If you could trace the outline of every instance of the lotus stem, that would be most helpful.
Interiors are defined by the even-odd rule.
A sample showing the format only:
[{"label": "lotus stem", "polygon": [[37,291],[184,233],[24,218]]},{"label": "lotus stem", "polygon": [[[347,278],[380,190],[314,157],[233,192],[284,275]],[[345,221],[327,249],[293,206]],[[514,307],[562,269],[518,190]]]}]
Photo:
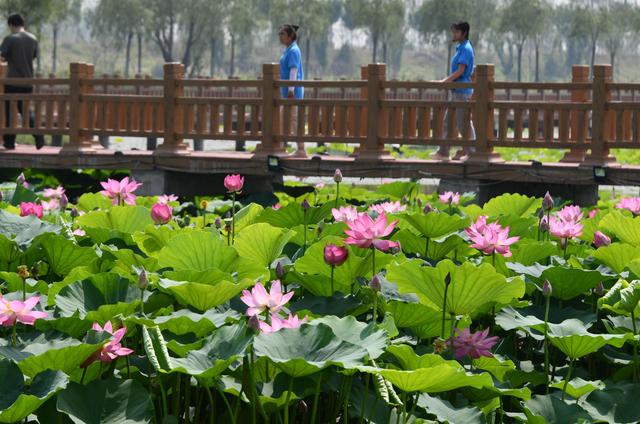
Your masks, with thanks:
[{"label": "lotus stem", "polygon": [[235,240],[235,210],[236,196],[236,192],[233,192],[232,197],[232,231],[231,244],[234,244]]},{"label": "lotus stem", "polygon": [[550,304],[550,296],[546,296],[546,301],[544,321],[545,328],[544,329],[544,358],[545,362],[544,365],[546,381],[547,385],[546,390],[548,394],[549,391],[550,378],[549,375],[549,352],[548,329],[548,319]]},{"label": "lotus stem", "polygon": [[445,337],[445,332],[446,312],[447,296],[448,288],[450,283],[445,282],[445,286],[443,298],[442,315],[441,337],[444,341]]},{"label": "lotus stem", "polygon": [[307,211],[308,210],[304,209],[303,214],[304,231],[303,242],[303,254],[306,253],[307,241]]},{"label": "lotus stem", "polygon": [[181,387],[180,380],[181,375],[177,373],[176,380],[176,384],[174,388],[174,390],[173,397],[174,395],[173,403],[174,401],[173,410],[174,408],[173,414],[177,417],[181,416],[180,415],[180,409]]},{"label": "lotus stem", "polygon": [[377,307],[378,295],[377,291],[373,290],[374,297],[373,302],[373,308],[372,319],[373,323],[377,323]]},{"label": "lotus stem", "polygon": [[26,301],[26,278],[22,278],[22,300],[23,302]]},{"label": "lotus stem", "polygon": [[140,292],[140,310],[141,314],[144,318],[145,315],[144,310],[144,289],[141,289]]},{"label": "lotus stem", "polygon": [[216,411],[215,410],[215,404],[213,396],[209,387],[205,385],[205,390],[209,399],[210,405],[210,409],[211,413],[210,414],[210,418],[209,422],[210,424],[214,424]]},{"label": "lotus stem", "polygon": [[637,334],[637,328],[635,320],[635,315],[633,309],[631,312],[631,316],[632,326],[634,338],[633,348],[634,366],[633,371],[634,379],[637,383],[638,377],[638,371],[637,373],[638,365],[638,353],[637,340],[636,342],[635,337]]},{"label": "lotus stem", "polygon": [[158,376],[157,379],[161,394],[162,405],[164,417],[163,418],[168,416],[168,409],[166,392],[162,383],[162,379]]},{"label": "lotus stem", "polygon": [[14,348],[17,344],[17,322],[15,322],[12,328],[12,345]]},{"label": "lotus stem", "polygon": [[495,265],[496,257],[495,250],[492,254],[492,265],[494,268],[495,270]]},{"label": "lotus stem", "polygon": [[375,277],[376,271],[375,254],[375,248],[372,244],[371,250],[372,252],[372,279],[374,275]]},{"label": "lotus stem", "polygon": [[230,404],[224,393],[225,392],[221,392],[221,396],[226,406],[231,420],[233,424],[237,423],[236,422],[236,418],[234,414]]},{"label": "lotus stem", "polygon": [[334,283],[334,277],[335,265],[332,265],[331,268],[331,296],[333,296],[335,292]]},{"label": "lotus stem", "polygon": [[311,423],[314,424],[316,423],[317,413],[317,409],[319,401],[320,390],[322,378],[322,373],[319,373],[319,376],[318,381],[316,385],[314,397],[312,410]]},{"label": "lotus stem", "polygon": [[566,393],[566,388],[571,377],[573,369],[573,367],[575,359],[571,358],[569,367],[567,375],[565,378],[565,381],[563,385],[563,391],[561,399],[562,400],[564,401]]},{"label": "lotus stem", "polygon": [[336,182],[336,195],[334,207],[337,208],[338,206],[339,201],[339,197],[340,189],[339,191],[340,183],[338,182]]},{"label": "lotus stem", "polygon": [[86,376],[87,368],[89,367],[84,367],[83,370],[80,381],[81,386],[82,385],[85,377]]},{"label": "lotus stem", "polygon": [[289,424],[289,405],[293,388],[293,382],[294,378],[292,377],[291,376],[287,391],[287,394],[285,402],[284,419],[284,424]]},{"label": "lotus stem", "polygon": [[[365,386],[363,394],[363,399],[361,407],[359,422],[359,424],[363,424],[362,423],[364,419],[364,412],[365,412],[368,399],[368,391],[370,375],[367,373],[364,378],[365,378]],[[347,423],[348,421],[348,416],[347,411],[345,407],[345,414],[347,414],[343,418],[343,422]]]},{"label": "lotus stem", "polygon": [[190,400],[191,394],[190,381],[190,377],[188,374],[185,379],[185,392],[184,399],[185,403],[184,410],[184,416],[185,416],[184,420],[185,424],[189,424],[191,422],[190,419],[190,404],[191,398]]},{"label": "lotus stem", "polygon": [[429,258],[428,257],[428,253],[430,241],[430,238],[428,237],[426,238],[425,255],[425,259]]}]

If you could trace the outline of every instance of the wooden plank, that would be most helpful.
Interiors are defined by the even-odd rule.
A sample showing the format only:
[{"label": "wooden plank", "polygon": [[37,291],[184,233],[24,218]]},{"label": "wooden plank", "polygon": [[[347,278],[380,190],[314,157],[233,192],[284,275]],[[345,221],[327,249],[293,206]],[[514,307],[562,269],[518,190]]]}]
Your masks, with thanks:
[{"label": "wooden plank", "polygon": [[305,106],[298,106],[297,111],[297,122],[296,135],[297,135],[301,136],[306,134],[305,128],[306,126],[306,118],[307,120]]},{"label": "wooden plank", "polygon": [[231,104],[225,104],[223,107],[223,111],[224,117],[223,115],[224,123],[223,130],[225,135],[228,135],[232,134],[233,114],[233,109]]},{"label": "wooden plank", "polygon": [[507,120],[508,110],[504,109],[500,109],[499,111],[498,126],[498,139],[502,140],[506,140],[508,136],[508,128],[507,124],[508,124]]},{"label": "wooden plank", "polygon": [[640,141],[640,110],[635,110],[633,111],[632,120],[632,142],[636,144]]},{"label": "wooden plank", "polygon": [[529,141],[533,142],[537,140],[538,136],[539,124],[539,114],[537,109],[529,109],[528,119],[528,123]]},{"label": "wooden plank", "polygon": [[623,113],[625,112],[621,110],[617,110],[615,113],[615,140],[618,141],[624,141],[624,134],[623,130],[624,118]]},{"label": "wooden plank", "polygon": [[560,110],[559,113],[559,141],[564,142],[569,141],[569,130],[570,128],[569,123],[570,111],[566,110]]}]

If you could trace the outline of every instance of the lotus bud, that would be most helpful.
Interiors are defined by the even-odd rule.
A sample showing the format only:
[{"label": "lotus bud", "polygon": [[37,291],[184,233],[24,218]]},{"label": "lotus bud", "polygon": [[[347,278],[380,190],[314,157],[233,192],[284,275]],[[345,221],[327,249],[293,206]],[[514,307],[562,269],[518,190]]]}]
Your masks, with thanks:
[{"label": "lotus bud", "polygon": [[451,274],[449,273],[448,272],[444,279],[445,286],[448,286],[451,282]]},{"label": "lotus bud", "polygon": [[436,354],[441,354],[444,352],[448,349],[448,345],[447,341],[437,337],[433,344],[434,352]]},{"label": "lotus bud", "polygon": [[202,210],[206,210],[208,207],[208,201],[206,200],[202,200],[200,203],[200,207]]},{"label": "lotus bud", "polygon": [[547,191],[543,199],[542,204],[544,211],[548,211],[552,209],[554,205],[554,202],[552,197],[548,191]]},{"label": "lotus bud", "polygon": [[348,255],[349,251],[346,247],[337,246],[333,244],[327,244],[324,249],[324,259],[325,263],[331,266],[340,266],[348,259]]},{"label": "lotus bud", "polygon": [[286,272],[283,264],[281,261],[277,261],[279,262],[276,265],[275,272],[278,279],[282,279],[285,276]]},{"label": "lotus bud", "polygon": [[231,223],[229,221],[225,221],[225,231],[228,233],[232,232],[231,231]]},{"label": "lotus bud", "polygon": [[611,240],[608,236],[603,233],[597,230],[594,234],[594,244],[597,248],[605,246],[609,246],[611,244]]},{"label": "lotus bud", "polygon": [[546,216],[545,216],[540,220],[539,227],[540,231],[543,233],[548,232],[550,227],[549,224],[549,222]]},{"label": "lotus bud", "polygon": [[21,172],[18,176],[16,180],[16,184],[24,186],[26,182],[26,177],[25,179],[24,173]]},{"label": "lotus bud", "polygon": [[428,203],[424,206],[423,210],[423,214],[424,212],[425,214],[430,213],[434,211],[434,208]]},{"label": "lotus bud", "polygon": [[250,317],[248,321],[248,327],[257,332],[258,331],[260,330],[260,321],[257,315],[254,315]]},{"label": "lotus bud", "polygon": [[307,211],[311,206],[307,199],[304,199],[301,204],[303,211]]},{"label": "lotus bud", "polygon": [[552,287],[551,283],[547,280],[545,280],[542,287],[542,293],[544,297],[550,297],[552,293]]},{"label": "lotus bud", "polygon": [[73,207],[71,210],[70,215],[73,218],[75,218],[79,216],[79,212],[77,208]]},{"label": "lotus bud", "polygon": [[17,272],[21,279],[25,280],[30,277],[30,274],[27,266],[25,265],[21,265],[17,267]]},{"label": "lotus bud", "polygon": [[379,278],[377,274],[376,273],[370,282],[370,287],[373,291],[378,292],[380,292],[382,287],[381,288],[381,283]]},{"label": "lotus bud", "polygon": [[595,288],[594,291],[597,296],[601,297],[605,294],[605,290],[604,286],[602,282],[599,282]]},{"label": "lotus bud", "polygon": [[214,222],[215,228],[219,230],[222,226],[222,221],[220,217],[216,217],[215,221]]},{"label": "lotus bud", "polygon": [[343,178],[342,174],[340,169],[337,168],[335,171],[334,176],[333,178],[336,183],[338,183],[342,182]]},{"label": "lotus bud", "polygon": [[63,193],[60,198],[59,202],[61,209],[66,209],[69,203],[68,198],[65,193]]},{"label": "lotus bud", "polygon": [[540,219],[541,219],[546,216],[544,209],[545,208],[541,208],[540,210],[539,208],[538,215],[537,214],[539,220]]},{"label": "lotus bud", "polygon": [[402,205],[403,204],[407,204],[409,200],[408,199],[406,195],[404,195],[401,200]]},{"label": "lotus bud", "polygon": [[147,288],[149,282],[148,281],[148,276],[145,270],[143,268],[138,275],[138,287],[141,291]]},{"label": "lotus bud", "polygon": [[421,198],[417,198],[416,201],[416,205],[417,203],[418,208],[422,208],[423,206],[423,202]]}]

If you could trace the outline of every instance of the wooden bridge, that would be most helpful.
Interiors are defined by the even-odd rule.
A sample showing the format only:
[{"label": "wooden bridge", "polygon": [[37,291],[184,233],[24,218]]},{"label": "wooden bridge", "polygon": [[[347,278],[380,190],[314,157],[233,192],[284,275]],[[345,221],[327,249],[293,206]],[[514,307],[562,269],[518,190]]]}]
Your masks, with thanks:
[{"label": "wooden bridge", "polygon": [[[472,84],[413,81],[388,81],[384,63],[362,67],[360,80],[336,80],[280,81],[278,64],[264,64],[261,78],[250,80],[200,78],[185,79],[182,64],[165,63],[163,79],[95,77],[92,64],[71,63],[69,78],[0,79],[0,91],[4,85],[33,85],[33,94],[0,94],[0,133],[52,135],[66,143],[37,151],[31,146],[20,146],[15,150],[0,150],[0,167],[55,169],[84,168],[130,169],[157,179],[158,173],[191,174],[220,174],[236,172],[259,177],[284,175],[332,175],[337,166],[351,177],[436,177],[467,185],[498,188],[507,183],[512,191],[541,190],[540,184],[567,186],[567,193],[584,188],[591,190],[600,183],[631,185],[640,182],[640,166],[621,166],[610,153],[611,148],[640,149],[640,84],[614,83],[610,65],[595,65],[591,79],[588,66],[573,66],[571,83],[523,83],[494,81],[494,65],[477,65]],[[396,145],[475,147],[465,161],[439,161],[392,157],[388,150]],[[350,144],[356,149],[351,156],[315,156],[305,159],[286,157],[284,143],[295,142]],[[560,163],[506,162],[493,150],[497,147],[562,149],[565,153]],[[104,147],[96,140],[107,137],[138,137],[163,141],[153,150],[115,151]],[[201,140],[260,142],[253,152],[191,150],[185,141],[191,138],[199,148]],[[452,117],[457,109],[473,119],[477,137],[471,141],[469,124],[456,132],[455,119],[443,119],[447,110]],[[448,102],[446,93],[453,88],[474,88],[474,96],[470,102]],[[280,99],[281,86],[304,86],[305,99]],[[17,114],[20,102],[36,116],[33,128]],[[279,156],[279,170],[267,167],[268,156]],[[8,107],[10,120],[4,118]]]}]

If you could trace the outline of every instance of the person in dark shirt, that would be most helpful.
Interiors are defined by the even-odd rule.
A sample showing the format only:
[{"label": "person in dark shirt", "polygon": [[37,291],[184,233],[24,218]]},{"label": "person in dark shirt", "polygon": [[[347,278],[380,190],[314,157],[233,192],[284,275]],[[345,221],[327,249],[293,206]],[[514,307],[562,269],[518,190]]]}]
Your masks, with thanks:
[{"label": "person in dark shirt", "polygon": [[[33,62],[38,54],[38,42],[36,36],[24,30],[24,20],[22,16],[18,14],[14,14],[8,17],[8,24],[11,34],[5,37],[0,46],[0,55],[2,60],[8,64],[8,71],[6,76],[9,78],[34,78]],[[33,89],[32,85],[4,85],[4,92],[7,94],[15,93],[24,94],[32,93]],[[4,147],[7,149],[15,149],[16,134],[3,134]],[[11,126],[11,109],[9,101],[5,101],[5,121],[7,126]],[[44,146],[44,137],[41,135],[34,135],[37,150]],[[35,119],[34,114],[30,111],[24,111],[28,114],[29,128],[35,127]],[[17,105],[18,112],[23,116],[24,123],[23,102],[18,100]]]}]

